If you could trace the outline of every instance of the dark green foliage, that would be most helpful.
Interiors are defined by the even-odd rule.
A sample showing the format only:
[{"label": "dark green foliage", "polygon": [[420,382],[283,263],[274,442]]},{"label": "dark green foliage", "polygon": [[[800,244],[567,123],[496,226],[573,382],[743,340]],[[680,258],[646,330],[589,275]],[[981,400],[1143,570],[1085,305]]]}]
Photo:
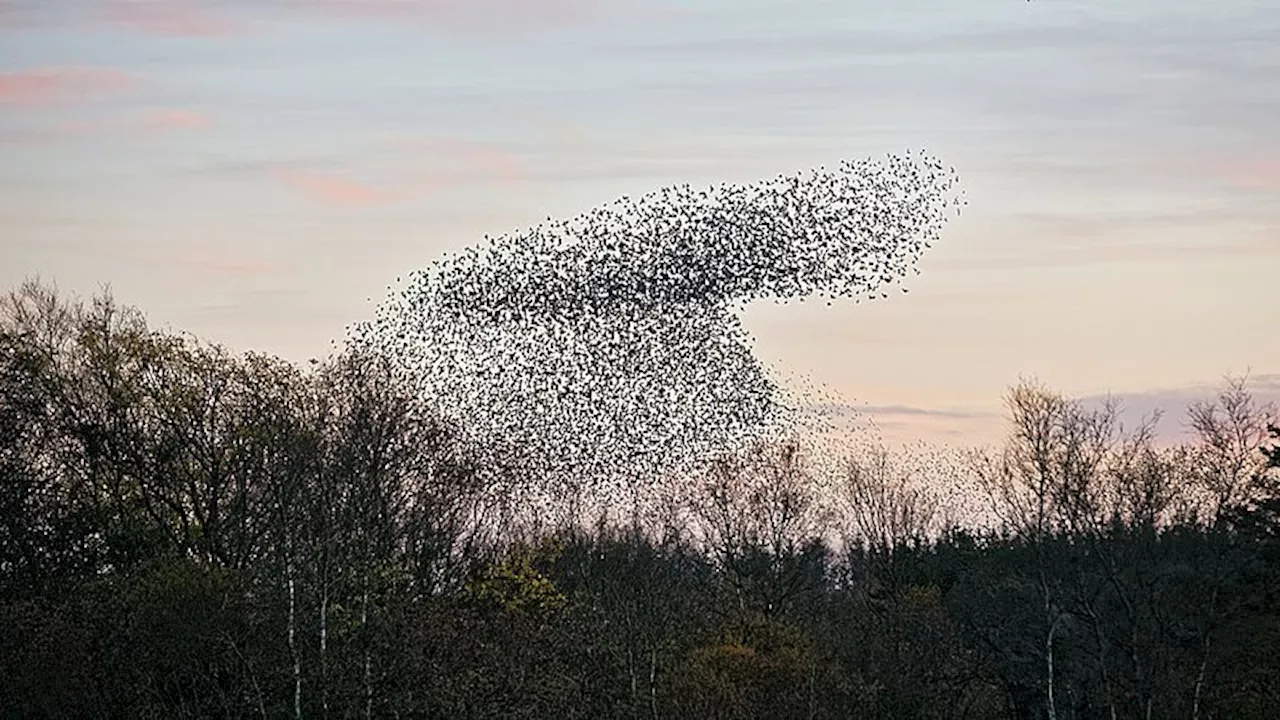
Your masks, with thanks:
[{"label": "dark green foliage", "polygon": [[[1077,453],[1049,451],[1020,465],[986,464],[1007,493],[1045,490],[1038,516],[1002,526],[924,533],[915,523],[872,528],[868,518],[924,518],[882,503],[919,501],[910,491],[881,495],[861,526],[871,542],[832,543],[814,514],[794,447],[769,457],[771,484],[746,486],[739,475],[722,474],[691,513],[717,532],[712,538],[668,520],[657,533],[634,523],[575,523],[528,538],[512,530],[444,428],[376,357],[338,356],[305,372],[274,359],[243,357],[149,330],[137,315],[101,299],[91,307],[65,304],[39,286],[27,286],[0,313],[0,718],[702,718],[1033,719],[1140,718],[1274,718],[1280,709],[1280,428],[1273,427],[1248,476],[1227,477],[1213,459],[1242,457],[1230,443],[1163,456],[1139,444],[1085,473]],[[1213,513],[1181,512],[1163,494],[1170,479],[1221,491]],[[1058,414],[1057,443],[1083,436],[1072,406],[1023,390],[1024,407]],[[787,510],[765,523],[769,503]]]}]

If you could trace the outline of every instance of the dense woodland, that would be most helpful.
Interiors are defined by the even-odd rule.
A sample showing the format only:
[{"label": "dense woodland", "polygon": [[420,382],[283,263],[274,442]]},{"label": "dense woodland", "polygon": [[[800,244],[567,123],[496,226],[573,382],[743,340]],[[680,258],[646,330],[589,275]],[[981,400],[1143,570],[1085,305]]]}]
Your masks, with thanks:
[{"label": "dense woodland", "polygon": [[[0,300],[0,716],[28,718],[1010,718],[1280,718],[1280,436],[1271,409],[1256,406],[1242,381],[1229,381],[1217,401],[1193,407],[1186,420],[1198,439],[1173,448],[1156,443],[1151,424],[1121,428],[1118,407],[1087,407],[1027,380],[1007,393],[1009,436],[1003,447],[907,460],[893,450],[849,455],[834,479],[820,480],[815,459],[798,443],[769,443],[718,458],[693,476],[654,477],[625,513],[597,514],[588,502],[535,519],[519,499],[527,477],[497,483],[385,360],[345,350],[302,368],[261,354],[236,355],[192,337],[150,328],[141,314],[102,295],[82,302],[33,281]],[[978,501],[963,512],[942,485]]]}]

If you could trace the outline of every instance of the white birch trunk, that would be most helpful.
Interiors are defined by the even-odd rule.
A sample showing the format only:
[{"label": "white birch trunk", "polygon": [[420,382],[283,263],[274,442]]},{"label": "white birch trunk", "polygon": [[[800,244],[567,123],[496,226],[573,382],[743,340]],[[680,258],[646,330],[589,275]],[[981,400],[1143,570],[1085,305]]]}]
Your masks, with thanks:
[{"label": "white birch trunk", "polygon": [[294,714],[295,720],[301,720],[301,664],[295,637],[296,631],[296,595],[294,573],[292,559],[287,563],[287,576],[289,600],[288,622],[287,627],[288,643],[293,663],[294,695]]}]

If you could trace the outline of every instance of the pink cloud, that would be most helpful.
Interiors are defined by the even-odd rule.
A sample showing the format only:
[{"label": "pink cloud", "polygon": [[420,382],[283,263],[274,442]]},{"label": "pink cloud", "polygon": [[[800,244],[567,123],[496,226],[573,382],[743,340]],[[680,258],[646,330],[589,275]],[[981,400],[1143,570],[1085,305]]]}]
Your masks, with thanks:
[{"label": "pink cloud", "polygon": [[86,121],[71,120],[60,123],[56,126],[62,133],[77,135],[84,134],[94,129],[94,125]]},{"label": "pink cloud", "polygon": [[416,138],[392,137],[385,143],[403,159],[410,153],[420,152],[430,157],[427,170],[417,173],[409,173],[408,181],[399,183],[394,187],[376,186],[356,181],[338,174],[311,169],[281,168],[276,171],[276,177],[290,188],[313,199],[330,205],[353,208],[384,205],[447,188],[460,182],[480,179],[495,179],[507,183],[517,183],[523,179],[523,173],[516,158],[500,148],[488,144],[445,138]]},{"label": "pink cloud", "polygon": [[220,250],[211,249],[198,249],[174,257],[175,262],[204,274],[222,277],[244,277],[264,274],[273,270],[273,266],[259,259],[246,256],[230,254]]},{"label": "pink cloud", "polygon": [[492,146],[476,146],[470,149],[471,158],[478,166],[503,181],[514,183],[523,179],[523,172],[513,155]]},{"label": "pink cloud", "polygon": [[[520,0],[276,0],[274,4],[291,11],[318,11],[349,17],[411,21],[457,33],[497,36],[528,33],[591,22],[607,15],[622,12],[635,19],[664,20],[677,19],[687,13],[671,0]],[[37,16],[33,10],[49,0],[0,0],[0,29],[30,27],[45,23],[62,25],[104,21],[115,26],[152,35],[186,37],[216,37],[244,33],[250,29],[248,24],[207,9],[213,0],[79,0],[86,4],[97,6],[98,11],[76,21],[64,14],[55,18]]]},{"label": "pink cloud", "polygon": [[335,174],[311,170],[285,170],[280,173],[279,178],[288,186],[316,200],[334,205],[348,207],[366,207],[386,204],[399,198],[400,194],[354,181]]},{"label": "pink cloud", "polygon": [[247,28],[242,24],[210,13],[193,0],[114,0],[105,11],[105,19],[110,23],[149,34],[165,36],[190,37],[217,37],[241,33]]},{"label": "pink cloud", "polygon": [[1265,161],[1260,161],[1227,166],[1223,168],[1222,174],[1227,181],[1239,187],[1255,189],[1272,190],[1280,189],[1280,161]]},{"label": "pink cloud", "polygon": [[310,7],[351,16],[375,18],[409,18],[447,27],[451,30],[482,34],[522,32],[578,23],[589,20],[600,10],[600,3],[583,0],[309,0]]},{"label": "pink cloud", "polygon": [[231,250],[211,244],[170,248],[157,252],[153,251],[132,253],[134,260],[168,269],[179,267],[201,275],[230,278],[261,275],[276,270],[279,266],[237,250]]},{"label": "pink cloud", "polygon": [[0,133],[0,145],[40,145],[86,134],[97,128],[94,124],[84,121],[73,120],[61,122],[48,127],[32,130],[14,132]]},{"label": "pink cloud", "polygon": [[478,171],[482,174],[509,183],[514,183],[523,179],[523,173],[515,157],[509,153],[493,145],[467,142],[441,141],[436,143],[442,153],[452,153],[466,168]]},{"label": "pink cloud", "polygon": [[122,91],[136,84],[136,78],[116,68],[71,67],[50,67],[16,72],[0,73],[0,104],[24,107],[44,107],[77,100],[88,100],[100,96]]},{"label": "pink cloud", "polygon": [[90,133],[133,133],[140,129],[159,133],[208,128],[214,123],[209,116],[200,113],[178,109],[156,109],[144,113],[139,117],[110,119],[97,122],[91,122],[75,119],[0,134],[0,145],[34,145],[45,144],[86,135]]},{"label": "pink cloud", "polygon": [[[1135,427],[1145,418],[1158,411],[1163,416],[1157,428],[1159,443],[1169,445],[1192,440],[1195,435],[1187,420],[1187,411],[1193,403],[1215,401],[1226,387],[1222,381],[1178,387],[1115,393],[1111,397],[1121,401],[1120,415],[1126,426]],[[1280,404],[1280,373],[1245,376],[1245,386],[1255,403],[1255,407],[1268,416],[1275,417]],[[1110,397],[1105,395],[1080,396],[1079,401],[1092,408],[1100,407]]]},{"label": "pink cloud", "polygon": [[527,109],[517,109],[513,111],[517,117],[522,118],[522,122],[557,143],[562,151],[567,150],[579,150],[591,144],[590,134],[586,128],[579,124],[554,115],[545,114],[539,111]]},{"label": "pink cloud", "polygon": [[525,177],[518,160],[514,155],[492,144],[448,138],[413,138],[401,136],[390,138],[388,145],[401,152],[420,152],[430,157],[429,163],[432,168],[429,173],[436,185],[442,185],[478,175],[511,183],[519,182]]},{"label": "pink cloud", "polygon": [[158,131],[190,130],[207,128],[212,124],[212,120],[207,115],[178,109],[153,110],[145,116],[143,123],[147,128]]}]

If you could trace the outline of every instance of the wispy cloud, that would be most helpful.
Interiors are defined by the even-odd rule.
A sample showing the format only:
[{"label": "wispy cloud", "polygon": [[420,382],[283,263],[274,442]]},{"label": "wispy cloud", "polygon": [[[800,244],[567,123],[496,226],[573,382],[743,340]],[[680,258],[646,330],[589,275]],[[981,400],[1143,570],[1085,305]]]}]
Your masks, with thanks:
[{"label": "wispy cloud", "polygon": [[[662,19],[677,17],[681,11],[677,5],[663,0],[612,0],[603,3],[598,0],[257,0],[240,8],[279,10],[294,18],[316,15],[415,23],[423,27],[476,36],[509,36],[577,26],[621,10],[632,16]],[[211,9],[214,0],[75,0],[65,4],[44,0],[0,0],[0,30],[43,26],[67,27],[89,23],[107,24],[133,32],[159,36],[213,38],[250,32],[251,24],[220,9]]]},{"label": "wispy cloud", "polygon": [[113,0],[103,10],[102,16],[109,24],[152,35],[183,37],[218,37],[242,33],[248,28],[243,23],[209,12],[194,0]]},{"label": "wispy cloud", "polygon": [[30,5],[22,0],[0,0],[0,30],[7,29],[11,30],[31,27],[34,23]]},{"label": "wispy cloud", "polygon": [[900,405],[881,405],[877,406],[869,405],[860,409],[864,412],[876,416],[893,416],[926,417],[969,420],[974,419],[985,419],[991,417],[992,413],[938,408],[924,408]]},{"label": "wispy cloud", "polygon": [[130,114],[92,120],[72,119],[14,130],[0,131],[0,145],[40,145],[84,137],[91,134],[96,136],[134,134],[140,130],[155,133],[205,129],[213,124],[212,118],[206,114],[180,109],[154,109],[137,114]]},{"label": "wispy cloud", "polygon": [[811,405],[808,407],[814,411],[831,414],[865,414],[880,417],[900,416],[911,417],[925,417],[970,420],[993,418],[995,413],[983,411],[937,408],[925,408],[902,405],[868,405],[828,403]]},{"label": "wispy cloud", "polygon": [[508,23],[514,20],[561,20],[567,17],[578,17],[589,10],[593,3],[582,0],[310,0],[302,4],[319,9],[349,14],[390,17],[416,16],[440,20],[476,19],[488,16],[493,23]]},{"label": "wispy cloud", "polygon": [[90,67],[46,67],[22,71],[0,73],[0,104],[28,108],[45,107],[79,101],[86,101],[120,92],[134,87],[138,82],[137,78],[117,68]]},{"label": "wispy cloud", "polygon": [[884,405],[880,406],[866,406],[862,410],[869,414],[880,416],[934,417],[952,419],[974,419],[991,417],[991,413],[957,410],[951,409],[923,408],[899,405]]},{"label": "wispy cloud", "polygon": [[[1192,433],[1187,423],[1187,410],[1194,403],[1214,400],[1225,387],[1225,382],[1210,383],[1206,382],[1171,388],[1160,388],[1137,392],[1119,392],[1108,395],[1103,394],[1084,396],[1077,399],[1088,407],[1099,407],[1109,399],[1119,401],[1121,408],[1121,420],[1128,427],[1136,426],[1142,419],[1158,413],[1162,416],[1158,429],[1164,442],[1176,442],[1189,439]],[[1247,375],[1246,387],[1260,408],[1280,406],[1280,373]]]},{"label": "wispy cloud", "polygon": [[1223,180],[1237,188],[1268,190],[1275,191],[1280,190],[1280,161],[1274,160],[1263,160],[1223,165],[1219,172]]},{"label": "wispy cloud", "polygon": [[1030,211],[1008,213],[1010,219],[1033,228],[1037,231],[1076,243],[1085,243],[1111,233],[1128,233],[1138,229],[1157,227],[1216,227],[1239,218],[1239,209],[1207,198],[1195,207],[1175,207],[1167,206],[1149,209],[1133,208],[1094,210],[1087,213]]},{"label": "wispy cloud", "polygon": [[384,146],[394,151],[403,158],[421,156],[426,167],[424,174],[429,177],[431,185],[441,185],[479,178],[499,180],[508,183],[516,183],[524,179],[524,173],[516,156],[495,145],[481,142],[439,137],[411,137],[398,135],[389,137],[384,141]]},{"label": "wispy cloud", "polygon": [[424,26],[475,36],[501,36],[520,35],[577,26],[597,20],[603,15],[621,10],[630,12],[643,11],[655,14],[646,4],[627,0],[614,0],[608,3],[589,0],[304,0],[296,6],[351,17],[419,22]]},{"label": "wispy cloud", "polygon": [[463,155],[474,167],[491,176],[506,182],[517,182],[522,179],[523,173],[517,161],[511,154],[491,145],[467,144],[461,148]]},{"label": "wispy cloud", "polygon": [[1247,379],[1249,387],[1256,391],[1263,393],[1274,393],[1280,396],[1280,373],[1275,374],[1268,374],[1251,376]]},{"label": "wispy cloud", "polygon": [[569,153],[589,150],[592,143],[591,134],[586,127],[561,117],[534,109],[515,107],[509,111],[512,116],[539,136],[555,144],[557,153]]},{"label": "wispy cloud", "polygon": [[86,135],[95,129],[95,124],[86,121],[71,120],[61,122],[42,128],[17,131],[0,132],[0,145],[41,145]]},{"label": "wispy cloud", "polygon": [[190,249],[167,259],[172,263],[204,275],[226,278],[256,276],[270,272],[276,268],[262,259],[239,253],[233,253],[223,249],[207,247]]},{"label": "wispy cloud", "polygon": [[212,119],[207,115],[191,111],[179,109],[156,109],[146,113],[142,120],[143,127],[156,131],[169,131],[203,129],[212,125]]},{"label": "wispy cloud", "polygon": [[[340,208],[369,208],[406,201],[468,182],[493,179],[505,183],[515,183],[523,180],[523,172],[515,157],[498,147],[482,143],[443,138],[408,138],[401,136],[384,136],[381,149],[395,153],[390,166],[381,168],[382,181],[378,183],[351,178],[349,158],[320,158],[314,161],[242,161],[214,164],[196,172],[225,175],[259,174],[265,172],[288,188],[315,201]],[[166,119],[173,125],[185,125],[196,120],[177,116]]]},{"label": "wispy cloud", "polygon": [[339,174],[350,166],[350,156],[338,154],[324,155],[316,154],[269,157],[249,157],[239,158],[223,156],[190,165],[180,171],[179,174],[215,178],[224,180],[247,181],[259,180],[265,175],[270,175],[279,181],[288,170],[304,168],[310,171],[327,171],[334,174]]},{"label": "wispy cloud", "polygon": [[408,175],[421,178],[419,182],[424,190],[438,190],[467,183],[497,181],[506,184],[525,182],[525,171],[516,155],[492,143],[466,140],[450,137],[420,137],[393,135],[382,138],[380,146],[395,153],[397,165],[409,164]]},{"label": "wispy cloud", "polygon": [[315,200],[337,206],[353,208],[384,205],[402,198],[404,193],[389,190],[358,182],[334,173],[302,169],[277,170],[277,177],[289,187]]}]

